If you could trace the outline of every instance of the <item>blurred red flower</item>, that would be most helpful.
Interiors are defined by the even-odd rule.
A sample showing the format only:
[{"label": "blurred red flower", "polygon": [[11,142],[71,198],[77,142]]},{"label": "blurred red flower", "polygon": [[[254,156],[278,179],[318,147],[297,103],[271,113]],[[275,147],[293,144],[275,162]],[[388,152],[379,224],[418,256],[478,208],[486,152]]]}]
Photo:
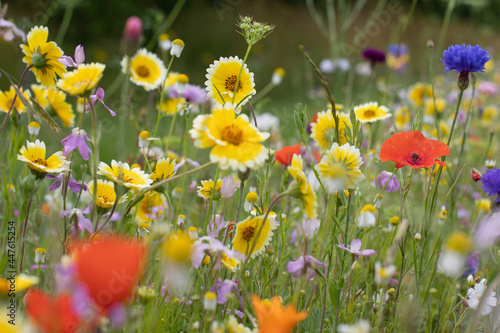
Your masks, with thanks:
[{"label": "blurred red flower", "polygon": [[447,145],[438,140],[434,140],[426,139],[424,135],[419,131],[411,131],[409,132],[402,132],[394,134],[382,144],[379,156],[382,162],[388,161],[392,161],[396,163],[395,168],[401,168],[407,165],[415,169],[422,168],[428,168],[437,163],[442,166],[445,166],[445,163],[437,158],[443,156],[451,154]]},{"label": "blurred red flower", "polygon": [[73,302],[70,295],[66,294],[62,294],[54,298],[39,290],[33,289],[28,291],[24,299],[26,312],[28,316],[42,332],[59,333],[69,333],[76,332],[80,324],[80,320],[73,307]]},{"label": "blurred red flower", "polygon": [[75,264],[77,268],[77,278],[88,286],[90,296],[94,299],[95,303],[101,306],[105,310],[114,304],[126,301],[138,283],[140,277],[144,268],[146,253],[146,249],[144,245],[126,238],[114,237],[104,237],[91,243],[83,244],[78,245],[72,249],[75,257]]},{"label": "blurred red flower", "polygon": [[275,160],[279,162],[279,163],[283,165],[288,166],[290,165],[294,154],[300,155],[300,144],[296,144],[298,145],[290,146],[286,146],[277,151],[275,155]]}]

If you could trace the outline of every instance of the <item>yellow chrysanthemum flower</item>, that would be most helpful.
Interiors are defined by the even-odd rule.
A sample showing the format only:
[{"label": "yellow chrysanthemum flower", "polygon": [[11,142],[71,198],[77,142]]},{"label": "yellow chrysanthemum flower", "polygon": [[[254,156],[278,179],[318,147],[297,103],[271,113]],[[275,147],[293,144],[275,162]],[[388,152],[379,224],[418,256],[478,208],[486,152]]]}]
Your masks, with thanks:
[{"label": "yellow chrysanthemum flower", "polygon": [[111,167],[104,162],[100,162],[97,173],[104,176],[117,183],[131,189],[142,189],[148,187],[153,181],[150,177],[138,168],[132,168],[132,170],[128,164],[129,163],[119,162],[112,160]]},{"label": "yellow chrysanthemum flower", "polygon": [[166,77],[167,71],[163,62],[156,54],[149,52],[144,48],[141,48],[129,61],[129,57],[124,57],[121,62],[122,70],[125,74],[130,74],[130,80],[137,85],[142,87],[147,91],[157,89],[162,84]]},{"label": "yellow chrysanthemum flower", "polygon": [[[106,210],[110,208],[114,205],[116,198],[116,194],[114,186],[114,183],[109,181],[98,179],[98,183],[96,191],[96,205],[100,208]],[[94,182],[92,179],[88,184],[88,191],[91,196],[93,196],[94,190]]]},{"label": "yellow chrysanthemum flower", "polygon": [[[333,116],[330,111],[323,111],[318,113],[318,116],[316,122],[313,122],[311,126],[311,137],[315,142],[322,152],[326,151],[331,145],[335,136],[335,122]],[[352,124],[347,114],[338,112],[340,144],[344,144],[347,142],[346,133],[346,126],[352,130]]]},{"label": "yellow chrysanthemum flower", "polygon": [[47,42],[48,36],[48,27],[35,26],[27,35],[27,45],[20,45],[25,57],[21,60],[28,65],[34,65],[31,69],[35,75],[38,82],[46,86],[55,86],[56,75],[61,77],[66,71],[65,65],[58,61],[63,54],[63,51],[59,48],[55,42]]},{"label": "yellow chrysanthemum flower", "polygon": [[316,206],[317,208],[316,196],[311,185],[307,182],[307,178],[303,170],[303,160],[301,156],[295,154],[292,159],[292,163],[287,169],[290,174],[296,181],[295,186],[293,183],[290,185],[292,189],[290,195],[301,200],[304,206],[305,211],[311,220],[312,219],[316,218]]},{"label": "yellow chrysanthemum flower", "polygon": [[361,158],[359,149],[347,143],[341,146],[336,143],[334,143],[330,149],[326,151],[320,163],[315,166],[326,189],[331,193],[332,193],[349,188],[354,188],[356,184],[365,178],[359,167],[364,163]]},{"label": "yellow chrysanthemum flower", "polygon": [[165,81],[165,88],[169,88],[176,84],[178,78],[181,73],[175,72],[169,72],[169,73]]},{"label": "yellow chrysanthemum flower", "polygon": [[168,206],[166,201],[164,197],[159,193],[155,191],[147,192],[144,197],[138,204],[135,209],[136,214],[135,217],[136,222],[145,222],[149,223],[162,217],[163,217],[167,210]]},{"label": "yellow chrysanthemum flower", "polygon": [[490,105],[485,107],[481,117],[481,121],[482,125],[489,126],[491,125],[491,123],[497,120],[499,112],[497,107],[494,105]]},{"label": "yellow chrysanthemum flower", "polygon": [[376,121],[385,119],[391,116],[391,114],[388,108],[384,106],[379,106],[377,102],[370,102],[354,107],[355,117],[362,123],[372,123]]},{"label": "yellow chrysanthemum flower", "polygon": [[[278,226],[268,218],[263,224],[263,216],[253,217],[254,218],[249,217],[245,220],[236,224],[236,233],[233,240],[233,250],[238,251],[246,256],[254,257],[258,254],[264,251],[265,247],[269,242],[273,235],[273,230]],[[252,252],[250,254],[250,251],[255,241],[255,246]],[[262,231],[258,234],[261,227]]]},{"label": "yellow chrysanthemum flower", "polygon": [[193,128],[189,131],[191,138],[195,140],[194,145],[199,148],[206,148],[213,147],[210,153],[210,160],[214,163],[218,162],[222,170],[230,168],[244,172],[248,168],[256,170],[261,167],[265,162],[268,156],[267,149],[260,143],[269,137],[269,133],[261,132],[249,122],[247,115],[236,116],[235,108],[228,102],[223,108],[218,108],[212,111],[211,115],[198,115],[193,122]]},{"label": "yellow chrysanthemum flower", "polygon": [[[15,292],[19,292],[29,288],[39,283],[39,278],[35,276],[30,276],[22,273],[17,275],[15,279]],[[0,295],[7,296],[9,292],[11,284],[11,280],[4,278],[0,278]]]},{"label": "yellow chrysanthemum flower", "polygon": [[[197,189],[198,196],[199,196],[206,199],[210,199],[211,196],[213,191],[214,186],[214,182],[211,178],[210,180],[202,180],[201,182],[201,186],[198,186]],[[220,190],[223,182],[220,178],[216,183],[215,188],[214,197],[211,199],[217,199],[221,198],[220,194]]]},{"label": "yellow chrysanthemum flower", "polygon": [[399,108],[395,113],[395,124],[397,129],[399,130],[408,128],[409,125],[411,120],[411,115],[407,108]]},{"label": "yellow chrysanthemum flower", "polygon": [[449,251],[453,251],[463,254],[461,255],[466,255],[470,250],[472,246],[472,243],[470,238],[465,234],[461,232],[453,232],[448,238],[445,245],[447,250]]},{"label": "yellow chrysanthemum flower", "polygon": [[434,115],[436,110],[436,114],[437,113],[442,113],[444,110],[447,104],[445,99],[441,98],[436,98],[436,109],[434,107],[434,101],[432,98],[430,99],[425,100],[425,114],[430,115]]},{"label": "yellow chrysanthemum flower", "polygon": [[161,102],[160,109],[160,110],[168,115],[172,115],[179,112],[183,107],[183,106],[186,101],[184,98],[167,98],[169,99],[165,99]]},{"label": "yellow chrysanthemum flower", "polygon": [[63,122],[63,126],[73,126],[75,117],[72,108],[71,104],[66,102],[66,94],[62,91],[54,87],[47,88],[41,85],[32,85],[31,88],[34,93],[36,101],[50,114],[56,114]]},{"label": "yellow chrysanthemum flower", "polygon": [[155,182],[170,178],[171,177],[175,174],[174,169],[176,164],[175,160],[170,161],[172,160],[169,158],[160,158],[156,163],[154,172],[150,175],[150,178]]},{"label": "yellow chrysanthemum flower", "polygon": [[[207,80],[205,83],[208,93],[208,97],[216,101],[218,104],[223,105],[228,102],[240,106],[245,104],[251,96],[256,93],[254,79],[254,74],[248,71],[247,64],[243,65],[243,61],[236,56],[227,58],[222,57],[208,68],[206,76]],[[238,80],[238,86],[236,90],[236,94],[234,94],[237,82]]]},{"label": "yellow chrysanthemum flower", "polygon": [[417,106],[422,106],[425,98],[432,98],[432,89],[431,85],[427,84],[419,83],[414,84],[409,90],[408,96],[411,101]]},{"label": "yellow chrysanthemum flower", "polygon": [[173,260],[179,262],[184,262],[190,259],[192,249],[193,241],[186,232],[182,231],[178,231],[170,234],[165,241],[164,246],[164,253],[168,259]]},{"label": "yellow chrysanthemum flower", "polygon": [[[16,91],[12,85],[9,90],[4,92],[0,92],[0,111],[7,113],[8,113],[9,110],[13,100],[16,95]],[[25,106],[22,102],[20,98],[16,98],[16,100],[14,104],[13,109],[17,110],[17,112],[22,113],[26,111],[26,107]],[[26,92],[21,88],[20,90],[23,94],[26,99],[29,100],[29,94]]]},{"label": "yellow chrysanthemum flower", "polygon": [[45,159],[46,153],[46,148],[45,143],[40,141],[37,139],[34,143],[27,141],[27,147],[23,146],[20,151],[17,157],[18,160],[28,163],[28,167],[34,172],[36,176],[41,178],[45,177],[46,173],[60,173],[69,170],[70,163],[63,154],[63,152],[59,151],[53,154],[47,159]]},{"label": "yellow chrysanthemum flower", "polygon": [[224,266],[227,269],[232,272],[236,272],[237,269],[240,263],[240,261],[238,258],[232,257],[230,258],[226,256],[225,252],[222,252],[221,261]]},{"label": "yellow chrysanthemum flower", "polygon": [[71,95],[83,95],[88,93],[95,87],[102,77],[103,72],[106,66],[100,63],[91,63],[89,64],[81,64],[74,70],[70,72],[64,74],[62,78],[58,80],[57,87],[63,90]]}]

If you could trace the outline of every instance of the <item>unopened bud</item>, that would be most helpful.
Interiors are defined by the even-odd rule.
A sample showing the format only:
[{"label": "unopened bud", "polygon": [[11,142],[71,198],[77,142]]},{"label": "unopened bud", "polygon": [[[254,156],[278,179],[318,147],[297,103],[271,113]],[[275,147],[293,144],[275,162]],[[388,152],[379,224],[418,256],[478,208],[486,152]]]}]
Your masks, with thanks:
[{"label": "unopened bud", "polygon": [[434,43],[433,40],[429,39],[427,42],[427,47],[431,48],[434,47]]},{"label": "unopened bud", "polygon": [[471,172],[472,180],[475,182],[479,181],[482,177],[482,175],[477,169],[473,168]]},{"label": "unopened bud", "polygon": [[463,72],[460,72],[457,84],[459,89],[463,91],[466,90],[469,85],[469,72],[465,71],[461,71]]},{"label": "unopened bud", "polygon": [[420,242],[421,240],[421,235],[420,233],[416,233],[414,237],[415,241]]}]

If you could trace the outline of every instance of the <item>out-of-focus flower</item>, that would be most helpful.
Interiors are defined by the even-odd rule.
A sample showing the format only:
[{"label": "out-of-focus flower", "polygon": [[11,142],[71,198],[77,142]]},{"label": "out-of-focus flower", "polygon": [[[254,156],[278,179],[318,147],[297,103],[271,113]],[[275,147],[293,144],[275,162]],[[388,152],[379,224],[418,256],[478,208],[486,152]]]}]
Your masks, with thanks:
[{"label": "out-of-focus flower", "polygon": [[363,56],[366,60],[370,61],[371,65],[373,66],[378,63],[384,63],[386,59],[386,55],[385,55],[384,51],[378,49],[372,48],[367,48],[363,50]]},{"label": "out-of-focus flower", "polygon": [[409,98],[415,106],[422,106],[424,102],[427,98],[432,98],[433,96],[432,91],[432,87],[430,84],[426,84],[418,82],[411,87],[410,86],[408,96]]},{"label": "out-of-focus flower", "polygon": [[28,124],[28,132],[29,134],[34,136],[38,136],[38,135],[40,131],[40,126],[37,122],[33,121]]},{"label": "out-of-focus flower", "polygon": [[327,269],[326,265],[313,257],[308,255],[304,256],[300,256],[297,260],[291,261],[287,264],[287,269],[291,274],[292,278],[297,278],[301,276],[308,280],[313,280],[316,275],[316,269],[320,270],[320,267],[323,268],[323,274],[325,277],[327,273]]},{"label": "out-of-focus flower", "polygon": [[[90,104],[91,102],[93,106],[100,102],[110,113],[112,116],[116,116],[116,113],[109,108],[103,101],[105,94],[104,88],[98,87],[95,94],[91,95],[90,96]],[[87,103],[86,107],[85,105],[85,110],[88,111],[90,110],[91,106]]]},{"label": "out-of-focus flower", "polygon": [[45,263],[45,258],[46,250],[43,248],[38,247],[38,248],[35,249],[35,264],[41,264]]},{"label": "out-of-focus flower", "polygon": [[209,311],[215,311],[217,304],[216,294],[212,292],[208,292],[206,293],[205,294],[203,304],[204,310]]},{"label": "out-of-focus flower", "polygon": [[494,169],[487,169],[485,173],[481,179],[483,191],[488,194],[488,197],[492,196],[497,195],[495,202],[500,202],[500,169],[495,167]]},{"label": "out-of-focus flower", "polygon": [[63,90],[71,95],[83,95],[87,94],[95,87],[102,77],[104,70],[106,66],[104,64],[96,63],[91,63],[89,64],[83,64],[79,65],[76,69],[70,72],[63,74],[62,78],[58,80],[57,87]]},{"label": "out-of-focus flower", "polygon": [[223,178],[223,180],[222,185],[220,190],[222,197],[222,198],[227,199],[233,196],[233,195],[237,189],[240,183],[240,181],[235,181],[233,177],[231,176],[227,176]]},{"label": "out-of-focus flower", "polygon": [[471,172],[471,177],[474,182],[476,182],[480,180],[481,180],[482,176],[482,174],[476,169],[472,169]]},{"label": "out-of-focus flower", "polygon": [[303,158],[299,155],[294,155],[292,159],[292,163],[287,169],[290,174],[294,179],[294,182],[291,183],[289,187],[290,195],[295,198],[299,199],[303,203],[304,209],[309,218],[313,219],[316,218],[317,213],[316,211],[317,205],[315,192],[313,190],[312,185],[308,183],[307,178],[303,170]]},{"label": "out-of-focus flower", "polygon": [[358,226],[362,228],[367,228],[375,225],[377,220],[376,213],[376,209],[373,205],[369,204],[366,204],[360,211],[358,221]]},{"label": "out-of-focus flower", "polygon": [[[87,185],[78,183],[70,174],[68,182],[68,187],[75,193],[79,193],[82,188],[85,192],[87,189]],[[57,176],[56,176],[48,174],[46,176],[47,179],[58,179],[50,186],[49,191],[53,191],[61,187],[65,173],[61,173]]]},{"label": "out-of-focus flower", "polygon": [[333,60],[328,58],[324,58],[319,64],[319,68],[323,73],[328,74],[333,73],[335,69],[335,64]]},{"label": "out-of-focus flower", "polygon": [[8,296],[11,288],[11,284],[15,284],[15,292],[18,293],[31,287],[39,283],[39,278],[36,276],[32,276],[23,273],[16,275],[14,279],[8,278],[0,278],[0,296]]},{"label": "out-of-focus flower", "polygon": [[[198,239],[193,245],[193,249],[191,255],[191,262],[194,268],[199,268],[207,252],[208,253],[215,258],[215,264],[214,269],[219,270],[221,269],[221,263],[231,271],[235,271],[240,262],[238,261],[245,259],[245,256],[240,252],[236,250],[232,250],[224,246],[222,242],[210,236],[206,236]],[[234,265],[227,265],[233,261],[234,261]]]},{"label": "out-of-focus flower", "polygon": [[409,60],[409,56],[408,47],[404,44],[390,44],[387,49],[388,51],[387,55],[386,60],[388,67],[398,71],[404,70]]},{"label": "out-of-focus flower", "polygon": [[277,295],[271,301],[261,300],[258,296],[254,295],[252,297],[252,303],[257,319],[259,332],[264,333],[291,333],[300,321],[304,320],[307,316],[307,312],[302,312],[298,313],[296,309],[293,305],[289,305],[285,308],[283,308],[282,301]]},{"label": "out-of-focus flower", "polygon": [[466,270],[461,276],[466,277],[470,275],[474,275],[477,273],[479,266],[479,257],[480,251],[476,251],[466,259],[465,265],[467,269]]},{"label": "out-of-focus flower", "polygon": [[399,190],[400,185],[398,181],[396,176],[391,173],[386,171],[383,171],[377,176],[376,181],[376,185],[382,190],[385,186],[385,191],[388,192],[393,192]]},{"label": "out-of-focus flower", "polygon": [[279,67],[274,70],[271,81],[273,85],[279,85],[282,81],[286,73],[284,69],[280,67]]},{"label": "out-of-focus flower", "polygon": [[139,44],[142,33],[143,27],[143,23],[141,19],[136,16],[132,16],[127,19],[124,29],[123,34],[123,36],[126,42],[132,44],[137,45]]},{"label": "out-of-focus flower", "polygon": [[70,67],[77,67],[85,61],[85,57],[84,48],[80,43],[75,49],[74,60],[69,56],[62,55],[60,59],[58,61],[64,64],[65,66]]},{"label": "out-of-focus flower", "polygon": [[359,182],[365,178],[359,167],[364,163],[361,158],[359,149],[347,143],[341,146],[340,146],[335,142],[330,149],[325,152],[321,161],[314,167],[318,172],[321,179],[328,192],[333,193],[350,188],[354,188]]},{"label": "out-of-focus flower", "polygon": [[167,238],[164,243],[164,253],[168,260],[171,260],[178,263],[187,262],[190,258],[192,254],[193,248],[193,240],[189,236],[187,232],[181,231],[171,232]]},{"label": "out-of-focus flower", "polygon": [[164,33],[162,33],[158,38],[158,46],[159,46],[161,50],[165,52],[170,50],[172,46],[172,42],[170,39],[168,34]]},{"label": "out-of-focus flower", "polygon": [[92,223],[89,219],[85,217],[83,211],[79,209],[75,208],[72,209],[66,210],[65,210],[60,213],[59,217],[61,218],[65,216],[66,216],[70,219],[74,218],[76,221],[75,225],[78,225],[78,228],[83,231],[84,230],[89,231],[87,232],[91,233],[95,230]]},{"label": "out-of-focus flower", "polygon": [[361,256],[369,256],[373,254],[376,254],[376,251],[372,249],[361,250],[361,247],[362,243],[360,239],[355,239],[351,242],[350,247],[348,244],[347,246],[343,244],[337,244],[337,248],[338,247],[347,251],[355,255],[359,258]]},{"label": "out-of-focus flower", "polygon": [[486,316],[492,311],[492,307],[495,307],[497,304],[497,300],[495,296],[496,293],[492,291],[487,295],[483,295],[487,289],[486,280],[482,279],[479,283],[475,284],[474,288],[469,288],[467,294],[469,307],[472,309],[477,310],[482,300],[482,298],[487,297],[481,309],[481,315]]},{"label": "out-of-focus flower", "polygon": [[[258,216],[256,217],[250,217],[236,224],[236,232],[233,241],[233,249],[243,254],[252,258],[263,252],[273,235],[273,231],[278,226],[268,218],[263,222],[263,216]],[[251,249],[255,241],[255,248]]]},{"label": "out-of-focus flower", "polygon": [[58,75],[60,78],[66,71],[66,67],[58,61],[63,54],[63,51],[59,48],[55,42],[47,42],[48,36],[48,27],[36,26],[29,31],[27,38],[27,45],[20,45],[25,57],[21,60],[28,65],[32,65],[31,71],[34,73],[38,82],[45,86],[54,86]]},{"label": "out-of-focus flower", "polygon": [[375,278],[374,280],[377,285],[387,285],[392,277],[397,273],[396,268],[396,266],[392,265],[387,266],[383,268],[380,262],[376,262],[375,265]]},{"label": "out-of-focus flower", "polygon": [[440,271],[449,276],[459,276],[463,272],[463,268],[468,254],[472,246],[470,238],[462,232],[453,232],[448,238],[438,260],[437,264]]},{"label": "out-of-focus flower", "polygon": [[130,74],[130,80],[137,85],[143,87],[147,92],[158,88],[163,82],[167,73],[166,67],[161,59],[157,55],[142,48],[130,59],[126,56],[121,60],[122,72],[126,74]]},{"label": "out-of-focus flower", "polygon": [[297,145],[290,146],[286,146],[282,148],[276,152],[275,157],[276,161],[283,165],[288,166],[291,164],[293,156],[296,155],[300,155],[300,144],[295,144]]},{"label": "out-of-focus flower", "polygon": [[340,333],[370,333],[371,329],[370,322],[367,320],[362,319],[355,324],[351,325],[345,324],[339,324],[337,328],[337,332]]},{"label": "out-of-focus flower", "polygon": [[[0,111],[5,112],[3,113],[8,113],[11,105],[17,92],[13,86],[7,91],[0,92]],[[22,113],[26,111],[26,107],[22,101],[19,97],[17,97],[13,107],[17,112]],[[29,101],[29,95],[27,91],[25,91],[21,88],[20,90],[24,97]]]},{"label": "out-of-focus flower", "polygon": [[482,81],[478,83],[477,88],[480,93],[486,95],[493,96],[498,94],[499,89],[497,84],[493,82],[486,81]]},{"label": "out-of-focus flower", "polygon": [[494,214],[479,222],[476,229],[474,238],[474,242],[476,246],[480,249],[486,249],[492,246],[497,241],[500,236],[500,214]]},{"label": "out-of-focus flower", "polygon": [[[216,61],[208,68],[206,76],[207,80],[205,83],[208,96],[220,105],[230,102],[236,106],[242,106],[248,101],[250,97],[256,93],[254,79],[254,74],[249,71],[246,64],[243,65],[243,61],[236,56],[227,58],[223,57]],[[236,85],[238,80],[238,87]]]},{"label": "out-of-focus flower", "polygon": [[363,63],[358,63],[355,68],[357,74],[358,74],[364,77],[368,77],[371,75],[372,71],[371,66],[369,62],[361,62]]},{"label": "out-of-focus flower", "polygon": [[45,143],[40,141],[38,139],[34,142],[27,141],[27,147],[23,146],[20,151],[20,154],[17,155],[17,159],[27,163],[29,167],[37,177],[44,178],[47,173],[60,173],[65,171],[69,171],[70,161],[67,161],[62,151],[56,152],[46,159],[46,150]]},{"label": "out-of-focus flower", "polygon": [[84,160],[88,160],[89,156],[92,152],[88,146],[86,141],[90,142],[90,140],[87,136],[86,132],[82,129],[77,127],[72,129],[72,131],[70,135],[62,140],[61,143],[64,147],[63,151],[65,156],[69,156],[72,151],[78,148],[81,156]]},{"label": "out-of-focus flower", "polygon": [[20,29],[12,22],[8,20],[5,20],[1,15],[0,18],[0,39],[1,39],[6,42],[10,42],[14,40],[15,36],[21,38],[22,42],[26,42],[26,36],[24,32]]},{"label": "out-of-focus flower", "polygon": [[172,98],[177,98],[180,96],[186,102],[192,104],[200,104],[205,102],[207,97],[207,93],[202,87],[195,85],[189,84],[185,84],[183,91],[179,91],[177,83],[169,91],[169,96]]},{"label": "out-of-focus flower", "polygon": [[41,85],[32,85],[31,88],[34,92],[35,98],[38,103],[42,107],[48,112],[52,114],[56,114],[63,122],[63,126],[73,126],[75,117],[73,112],[72,105],[66,102],[67,95],[62,91],[54,87],[45,87]]},{"label": "out-of-focus flower", "polygon": [[136,222],[145,222],[150,223],[153,221],[159,220],[165,216],[168,210],[168,205],[164,197],[159,193],[155,191],[150,191],[144,195],[144,198],[139,202],[135,208],[136,215]]},{"label": "out-of-focus flower", "polygon": [[390,117],[391,114],[388,108],[384,106],[379,106],[377,102],[370,102],[354,107],[355,117],[362,123],[372,123],[376,121],[385,119]]},{"label": "out-of-focus flower", "polygon": [[119,162],[112,160],[110,168],[105,162],[100,162],[97,173],[106,177],[114,182],[131,189],[142,189],[147,187],[154,181],[148,177],[151,177],[138,168],[130,168],[129,163]]},{"label": "out-of-focus flower", "polygon": [[335,138],[335,131],[336,125],[331,111],[323,111],[318,113],[316,122],[313,122],[311,126],[311,137],[315,142],[316,146],[320,148],[321,152],[328,150],[335,139],[341,145],[347,144],[346,132],[346,128],[349,128],[352,132],[352,124],[348,115],[337,111],[339,134],[340,138]]},{"label": "out-of-focus flower", "polygon": [[407,165],[415,169],[420,168],[429,168],[436,163],[444,167],[445,163],[436,158],[451,154],[447,145],[437,140],[432,140],[426,139],[424,135],[419,131],[412,131],[410,132],[402,132],[394,134],[382,144],[379,156],[382,162],[388,161],[392,161],[396,163],[396,168],[401,168]]},{"label": "out-of-focus flower", "polygon": [[301,224],[295,222],[297,229],[295,230],[299,230],[303,236],[306,240],[311,239],[319,228],[321,223],[321,220],[317,219],[310,219],[304,216]]},{"label": "out-of-focus flower", "polygon": [[259,130],[266,131],[268,131],[279,130],[280,120],[279,118],[274,115],[270,113],[265,112],[256,116]]}]

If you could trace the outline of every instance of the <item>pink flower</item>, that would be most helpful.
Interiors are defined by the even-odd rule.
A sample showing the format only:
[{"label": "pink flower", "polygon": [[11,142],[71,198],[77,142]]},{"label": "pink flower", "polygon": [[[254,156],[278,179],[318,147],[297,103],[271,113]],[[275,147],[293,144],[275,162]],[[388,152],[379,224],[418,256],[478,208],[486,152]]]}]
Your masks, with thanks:
[{"label": "pink flower", "polygon": [[349,246],[346,247],[344,244],[337,244],[337,248],[338,247],[358,256],[358,257],[363,256],[369,256],[373,254],[376,254],[376,251],[372,249],[361,250],[361,247],[362,243],[360,239],[354,239]]},{"label": "pink flower", "polygon": [[80,44],[75,49],[74,60],[69,56],[63,55],[58,61],[64,64],[65,66],[70,67],[77,67],[84,62],[85,58],[84,47]]},{"label": "pink flower", "polygon": [[[92,103],[92,105],[96,105],[99,102],[109,111],[112,116],[116,116],[116,113],[109,108],[104,102],[103,100],[105,95],[104,89],[100,87],[98,87],[96,91],[96,94],[92,95],[90,95],[90,103]],[[88,111],[90,110],[90,105],[87,103],[86,107],[85,105],[85,110]]]},{"label": "pink flower", "polygon": [[143,25],[142,21],[139,17],[135,16],[132,16],[127,19],[124,30],[123,34],[124,38],[126,41],[134,44],[138,44],[140,40],[140,38],[142,34],[142,29]]},{"label": "pink flower", "polygon": [[287,269],[291,274],[293,278],[297,278],[302,275],[304,277],[308,280],[312,280],[316,275],[316,269],[323,268],[325,277],[326,276],[327,270],[326,265],[322,263],[313,257],[308,255],[304,256],[300,256],[296,261],[290,261],[287,265]]},{"label": "pink flower", "polygon": [[88,146],[86,142],[91,140],[87,136],[85,131],[80,129],[78,128],[73,128],[71,134],[67,137],[61,141],[61,142],[64,147],[63,152],[65,156],[69,156],[70,152],[78,148],[80,154],[84,160],[88,160],[90,153],[91,155],[91,150]]}]

